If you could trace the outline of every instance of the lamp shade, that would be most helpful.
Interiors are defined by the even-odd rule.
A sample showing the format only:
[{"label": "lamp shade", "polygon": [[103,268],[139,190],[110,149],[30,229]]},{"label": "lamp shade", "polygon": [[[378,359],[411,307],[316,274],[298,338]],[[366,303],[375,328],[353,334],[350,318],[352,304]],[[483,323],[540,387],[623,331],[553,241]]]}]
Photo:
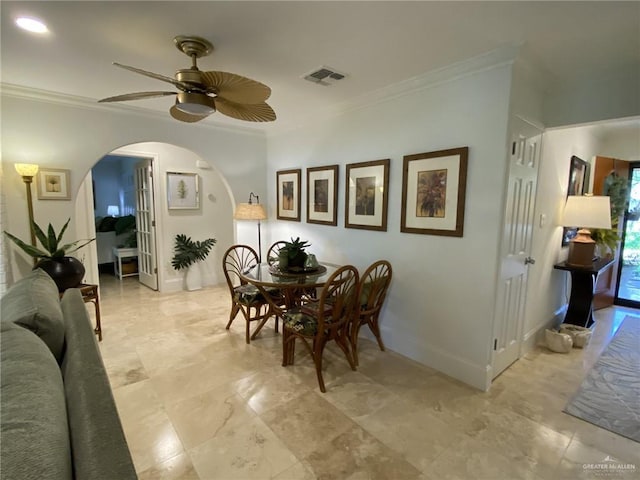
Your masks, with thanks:
[{"label": "lamp shade", "polygon": [[608,196],[568,196],[564,210],[562,225],[568,227],[611,229],[611,217],[610,200]]},{"label": "lamp shade", "polygon": [[119,216],[119,207],[116,205],[109,205],[107,208],[107,214],[110,216],[116,217]]},{"label": "lamp shade", "polygon": [[32,177],[36,175],[38,171],[39,167],[37,164],[32,164],[16,163],[15,168],[19,175],[23,176]]},{"label": "lamp shade", "polygon": [[236,208],[234,215],[234,219],[239,220],[263,220],[267,218],[267,215],[264,207],[262,204],[254,203],[240,203]]}]

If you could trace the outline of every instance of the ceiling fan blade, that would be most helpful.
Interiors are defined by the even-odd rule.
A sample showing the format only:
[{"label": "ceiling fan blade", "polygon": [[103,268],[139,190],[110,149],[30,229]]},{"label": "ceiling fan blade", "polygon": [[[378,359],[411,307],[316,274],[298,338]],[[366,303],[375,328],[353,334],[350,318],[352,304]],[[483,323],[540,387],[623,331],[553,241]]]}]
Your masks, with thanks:
[{"label": "ceiling fan blade", "polygon": [[176,105],[173,105],[170,109],[170,114],[174,119],[185,122],[192,123],[202,120],[209,115],[202,116],[189,114],[182,111],[178,109]]},{"label": "ceiling fan blade", "polygon": [[134,67],[129,66],[113,62],[113,65],[117,66],[124,69],[146,76],[172,84],[182,90],[187,90],[190,86],[189,84],[179,81],[173,78],[147,71]]},{"label": "ceiling fan blade", "polygon": [[219,112],[230,117],[245,121],[264,122],[274,121],[276,119],[276,115],[272,108],[267,103],[243,104],[232,102],[218,96],[215,100],[216,108]]},{"label": "ceiling fan blade", "polygon": [[201,72],[202,82],[215,92],[217,96],[222,98],[227,101],[249,104],[258,104],[268,99],[271,93],[271,89],[266,85],[254,80],[238,75],[232,73],[216,71]]},{"label": "ceiling fan blade", "polygon": [[109,102],[115,102],[135,100],[166,96],[172,95],[176,95],[176,92],[160,91],[152,91],[148,92],[142,92],[125,94],[106,98],[97,101],[100,103]]}]

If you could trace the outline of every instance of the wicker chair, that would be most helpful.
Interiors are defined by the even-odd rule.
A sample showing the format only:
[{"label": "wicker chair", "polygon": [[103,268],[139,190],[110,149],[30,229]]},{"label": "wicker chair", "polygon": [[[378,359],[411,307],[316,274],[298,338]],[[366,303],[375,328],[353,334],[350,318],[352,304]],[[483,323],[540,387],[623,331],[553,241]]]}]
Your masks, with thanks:
[{"label": "wicker chair", "polygon": [[273,265],[274,263],[278,262],[280,249],[288,242],[282,241],[277,241],[270,247],[267,253],[266,261],[269,265]]},{"label": "wicker chair", "polygon": [[318,300],[303,305],[299,308],[286,312],[283,319],[283,366],[292,365],[294,361],[296,340],[300,339],[311,355],[314,362],[320,390],[324,393],[326,390],[322,374],[322,364],[323,354],[326,344],[334,339],[344,353],[351,368],[355,371],[355,364],[350,352],[348,329],[354,310],[357,306],[358,272],[355,267],[348,265],[340,268],[330,277],[322,289]]},{"label": "wicker chair", "polygon": [[[238,312],[242,312],[246,322],[246,343],[250,344],[250,340],[254,339],[271,316],[275,316],[275,331],[278,332],[278,319],[273,309],[256,287],[241,279],[240,273],[258,265],[258,255],[251,247],[244,245],[234,245],[225,252],[222,262],[225,278],[230,292],[232,304],[229,321],[225,329],[229,329]],[[250,322],[259,322],[252,335],[250,331]],[[267,294],[277,296],[281,293],[275,288],[272,292],[268,290]]]},{"label": "wicker chair", "polygon": [[385,260],[380,260],[375,262],[366,269],[359,282],[358,295],[359,302],[350,329],[350,342],[355,364],[359,364],[357,344],[359,331],[363,325],[368,325],[371,331],[375,337],[381,350],[385,350],[384,344],[381,337],[378,321],[381,309],[385,299],[388,288],[392,278],[392,268],[390,263]]}]

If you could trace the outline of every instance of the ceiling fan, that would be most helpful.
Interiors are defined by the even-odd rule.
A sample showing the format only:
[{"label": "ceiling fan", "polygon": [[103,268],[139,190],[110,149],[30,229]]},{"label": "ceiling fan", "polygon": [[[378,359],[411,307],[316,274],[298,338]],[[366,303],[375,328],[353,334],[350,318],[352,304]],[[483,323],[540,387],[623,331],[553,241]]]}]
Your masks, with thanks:
[{"label": "ceiling fan", "polygon": [[175,104],[170,108],[171,116],[180,121],[193,123],[202,120],[216,111],[233,118],[246,121],[265,122],[276,120],[276,115],[272,108],[265,102],[271,94],[271,88],[259,82],[233,73],[217,71],[200,71],[197,66],[197,59],[212,52],[213,46],[209,41],[201,37],[181,35],[174,38],[174,43],[179,50],[192,58],[192,64],[190,68],[178,70],[173,78],[113,62],[117,66],[174,85],[178,91],[151,91],[125,94],[102,99],[98,102],[118,102],[166,96],[177,95]]}]

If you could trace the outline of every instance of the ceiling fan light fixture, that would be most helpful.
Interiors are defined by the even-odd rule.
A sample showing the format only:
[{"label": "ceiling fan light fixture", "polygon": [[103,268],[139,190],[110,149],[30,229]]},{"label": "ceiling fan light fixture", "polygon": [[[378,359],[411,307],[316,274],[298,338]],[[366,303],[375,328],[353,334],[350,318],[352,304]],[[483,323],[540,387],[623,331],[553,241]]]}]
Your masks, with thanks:
[{"label": "ceiling fan light fixture", "polygon": [[204,94],[197,93],[179,92],[177,95],[176,108],[185,113],[193,115],[204,116],[212,114],[216,111],[214,99]]}]

